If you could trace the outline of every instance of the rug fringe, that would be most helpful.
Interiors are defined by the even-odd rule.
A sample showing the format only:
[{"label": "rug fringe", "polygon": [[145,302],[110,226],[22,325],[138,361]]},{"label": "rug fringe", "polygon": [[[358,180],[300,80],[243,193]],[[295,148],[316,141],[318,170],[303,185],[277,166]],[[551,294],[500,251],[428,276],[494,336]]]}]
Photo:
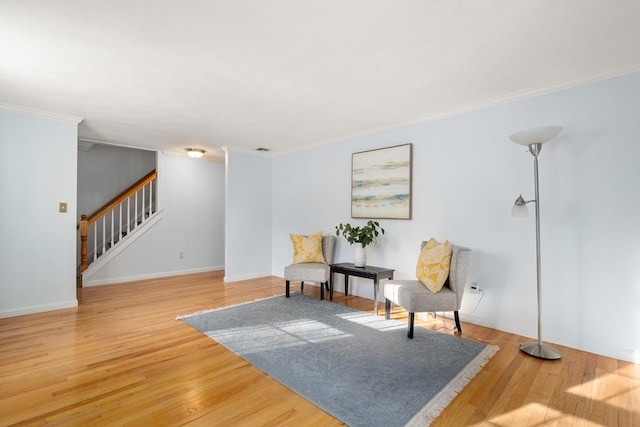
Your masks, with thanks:
[{"label": "rug fringe", "polygon": [[175,320],[181,320],[184,318],[190,317],[220,310],[228,308],[240,306],[251,303],[277,297],[285,295],[284,293],[280,293],[267,297],[257,298],[251,301],[247,301],[236,304],[228,305],[216,308],[208,309],[203,310],[184,315],[180,315],[176,316]]},{"label": "rug fringe", "polygon": [[482,350],[457,376],[453,379],[424,407],[404,426],[407,427],[420,426],[422,427],[430,425],[451,402],[466,386],[492,357],[497,353],[500,347],[493,345],[489,345]]}]

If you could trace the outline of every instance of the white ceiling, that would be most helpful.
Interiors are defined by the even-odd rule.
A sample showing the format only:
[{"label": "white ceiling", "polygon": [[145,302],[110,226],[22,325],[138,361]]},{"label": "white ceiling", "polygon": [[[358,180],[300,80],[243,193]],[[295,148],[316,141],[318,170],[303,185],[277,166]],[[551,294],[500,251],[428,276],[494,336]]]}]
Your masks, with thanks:
[{"label": "white ceiling", "polygon": [[433,118],[634,71],[640,71],[640,1],[588,0],[516,1],[248,1],[0,1],[0,103],[84,118],[78,130],[82,139],[179,152],[190,146],[205,148],[209,158],[221,155],[220,146],[251,150],[264,146],[279,154],[409,122]]}]

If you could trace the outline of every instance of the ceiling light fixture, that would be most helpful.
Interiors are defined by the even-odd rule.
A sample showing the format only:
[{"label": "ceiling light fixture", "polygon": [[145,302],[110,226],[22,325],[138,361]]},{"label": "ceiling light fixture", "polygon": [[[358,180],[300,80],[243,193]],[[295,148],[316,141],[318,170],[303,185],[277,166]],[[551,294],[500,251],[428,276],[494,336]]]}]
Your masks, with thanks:
[{"label": "ceiling light fixture", "polygon": [[200,158],[204,156],[205,150],[197,148],[186,148],[185,151],[186,151],[188,156],[192,158]]}]

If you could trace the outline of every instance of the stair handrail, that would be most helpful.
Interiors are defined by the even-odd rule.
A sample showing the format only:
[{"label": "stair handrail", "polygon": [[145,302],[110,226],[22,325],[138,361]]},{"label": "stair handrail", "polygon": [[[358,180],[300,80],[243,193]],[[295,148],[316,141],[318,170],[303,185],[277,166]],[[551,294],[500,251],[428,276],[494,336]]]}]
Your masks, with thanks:
[{"label": "stair handrail", "polygon": [[138,181],[132,185],[110,201],[108,202],[101,208],[93,214],[87,217],[88,226],[100,218],[141,189],[141,188],[157,178],[157,171],[154,169]]},{"label": "stair handrail", "polygon": [[88,254],[87,241],[89,226],[100,219],[116,207],[125,201],[140,190],[145,186],[157,178],[157,171],[154,169],[135,183],[130,186],[117,196],[112,199],[90,216],[82,213],[79,225],[81,247],[80,250],[80,272],[85,271],[88,267]]}]

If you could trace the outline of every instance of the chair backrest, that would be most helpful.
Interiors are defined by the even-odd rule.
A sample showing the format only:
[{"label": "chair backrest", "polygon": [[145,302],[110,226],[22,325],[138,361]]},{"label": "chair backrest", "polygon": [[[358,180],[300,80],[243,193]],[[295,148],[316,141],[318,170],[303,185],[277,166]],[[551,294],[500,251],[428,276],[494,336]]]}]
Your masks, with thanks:
[{"label": "chair backrest", "polygon": [[[450,288],[456,295],[458,309],[460,308],[466,283],[466,279],[470,258],[471,249],[464,247],[458,246],[451,244],[452,252],[449,275],[444,285]],[[423,241],[421,245],[421,250],[427,242]]]},{"label": "chair backrest", "polygon": [[327,264],[332,264],[333,262],[334,251],[336,240],[336,236],[328,235],[327,236],[323,236],[322,240],[323,250],[323,255]]}]

